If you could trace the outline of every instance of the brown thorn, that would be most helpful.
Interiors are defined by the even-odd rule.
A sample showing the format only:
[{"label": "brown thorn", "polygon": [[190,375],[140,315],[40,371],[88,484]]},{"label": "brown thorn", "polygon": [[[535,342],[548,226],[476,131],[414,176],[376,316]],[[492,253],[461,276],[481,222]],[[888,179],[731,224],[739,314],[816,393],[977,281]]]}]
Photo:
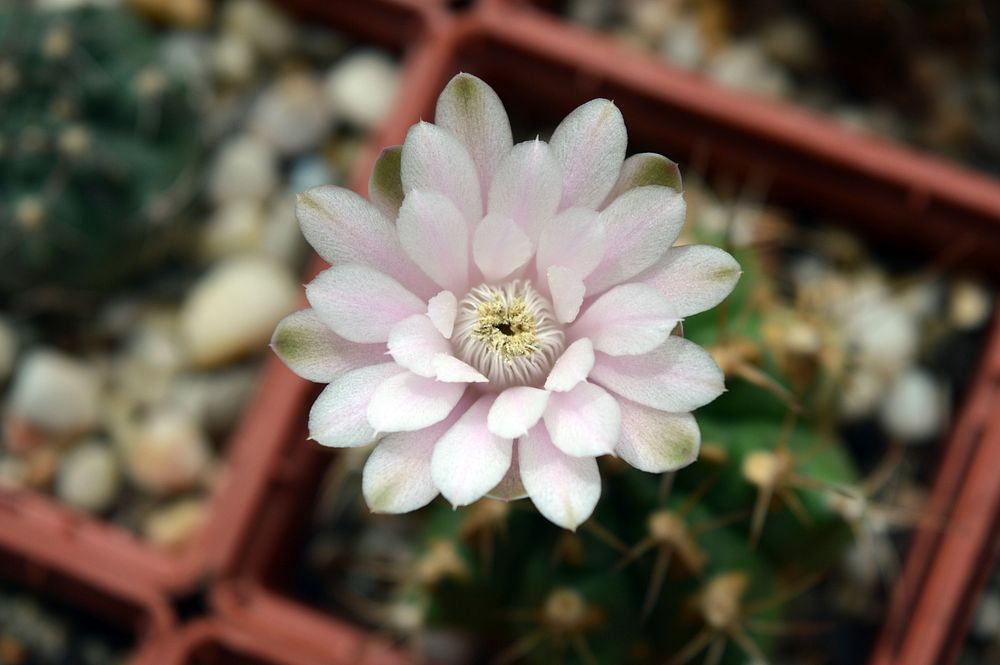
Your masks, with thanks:
[{"label": "brown thorn", "polygon": [[583,528],[589,531],[601,541],[620,552],[627,552],[629,547],[614,534],[591,518],[583,524]]},{"label": "brown thorn", "polygon": [[704,628],[681,649],[666,665],[684,665],[693,659],[706,648],[716,635],[710,628]]},{"label": "brown thorn", "polygon": [[749,544],[751,549],[755,549],[762,533],[768,510],[773,496],[774,490],[774,486],[768,486],[765,488],[761,488],[758,493],[753,510],[751,522],[751,530]]},{"label": "brown thorn", "polygon": [[661,548],[655,560],[653,572],[641,612],[641,617],[644,622],[648,618],[655,606],[664,582],[672,557],[672,549],[665,548]]},{"label": "brown thorn", "polygon": [[655,540],[649,535],[630,550],[615,567],[612,571],[614,574],[618,574],[628,566],[632,562],[647,552],[657,544]]},{"label": "brown thorn", "polygon": [[544,637],[544,632],[540,629],[516,641],[509,647],[496,656],[493,662],[496,665],[507,665],[516,661],[527,655],[538,646]]}]

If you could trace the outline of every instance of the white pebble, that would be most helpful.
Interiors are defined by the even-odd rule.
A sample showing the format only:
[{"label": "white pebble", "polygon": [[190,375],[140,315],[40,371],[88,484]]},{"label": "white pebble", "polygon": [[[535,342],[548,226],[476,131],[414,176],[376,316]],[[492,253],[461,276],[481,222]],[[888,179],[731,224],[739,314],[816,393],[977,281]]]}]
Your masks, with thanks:
[{"label": "white pebble", "polygon": [[850,373],[845,379],[839,397],[839,409],[841,416],[849,420],[855,420],[869,416],[877,409],[885,394],[886,382],[879,373],[863,369]]},{"label": "white pebble", "polygon": [[917,352],[920,338],[917,319],[899,302],[884,298],[857,297],[854,306],[846,310],[845,332],[858,351],[861,363],[888,374],[893,374],[911,363]]},{"label": "white pebble", "polygon": [[248,136],[241,136],[231,140],[221,147],[215,158],[210,175],[209,189],[212,199],[217,202],[241,200],[263,201],[274,191],[278,182],[278,171],[277,156],[272,148],[261,140]]},{"label": "white pebble", "polygon": [[10,405],[12,415],[51,433],[69,434],[89,431],[97,425],[100,411],[101,382],[97,371],[90,365],[58,352],[50,350],[36,350],[28,354],[22,361],[15,376]]},{"label": "white pebble", "polygon": [[734,89],[747,91],[771,97],[785,97],[791,88],[791,83],[784,71],[772,63],[753,42],[745,42],[730,46],[713,59],[708,68],[707,73],[709,77],[721,85]]},{"label": "white pebble", "polygon": [[332,109],[337,116],[366,129],[374,127],[385,117],[396,98],[400,79],[398,66],[382,52],[366,50],[347,56],[332,68],[327,76],[325,84],[326,97]]},{"label": "white pebble", "polygon": [[317,147],[323,139],[330,125],[331,116],[325,102],[323,88],[316,78],[306,72],[297,71],[286,74],[264,91],[251,109],[249,122],[252,133],[272,145],[281,155],[290,155]]},{"label": "white pebble", "polygon": [[69,505],[88,511],[98,513],[110,508],[118,494],[120,486],[120,473],[116,455],[106,443],[95,441],[88,441],[77,446],[68,452],[62,460],[58,468],[55,485],[55,493],[58,498]]},{"label": "white pebble", "polygon": [[286,15],[277,9],[272,3],[259,0],[229,0],[222,9],[221,22],[224,32],[237,35],[245,40],[265,57],[272,58],[282,55],[292,47],[296,36],[294,27]]},{"label": "white pebble", "polygon": [[256,70],[256,59],[254,50],[251,43],[243,37],[233,34],[224,34],[213,41],[211,51],[211,66],[216,76],[225,82],[233,84],[244,84],[252,78]]},{"label": "white pebble", "polygon": [[683,18],[674,23],[665,34],[660,44],[660,54],[671,63],[684,69],[691,70],[698,68],[703,61],[706,51],[705,39],[696,20]]},{"label": "white pebble", "polygon": [[286,315],[295,309],[298,299],[299,287],[288,271],[279,264],[267,258],[246,257],[224,261],[200,279],[188,295],[182,306],[180,317],[180,332],[191,360],[196,366],[214,366],[265,348],[277,323]]},{"label": "white pebble", "polygon": [[207,509],[204,499],[181,499],[150,514],[145,520],[142,528],[144,537],[155,547],[168,551],[178,551],[189,545],[198,534],[206,521]]},{"label": "white pebble", "polygon": [[881,423],[890,434],[906,443],[924,443],[942,431],[945,419],[944,392],[927,372],[918,368],[911,368],[900,375],[890,387],[881,410]]},{"label": "white pebble", "polygon": [[144,490],[154,494],[168,494],[193,488],[206,479],[212,463],[212,457],[208,442],[202,431],[187,415],[177,411],[164,410],[150,414],[129,433],[121,445],[124,451],[127,469],[132,482]]},{"label": "white pebble", "polygon": [[1000,634],[1000,596],[995,589],[990,588],[982,597],[975,614],[972,630],[973,634],[977,637],[984,640],[995,640]]},{"label": "white pebble", "polygon": [[225,433],[234,426],[252,394],[258,374],[258,367],[254,365],[241,365],[234,368],[211,372],[181,375],[171,387],[168,398],[169,403],[188,414],[207,431],[217,433]]},{"label": "white pebble", "polygon": [[255,252],[261,248],[263,231],[267,222],[266,216],[260,203],[252,200],[233,200],[222,204],[215,212],[209,220],[203,231],[200,244],[200,250],[204,259],[212,260]]},{"label": "white pebble", "polygon": [[952,285],[949,302],[949,319],[953,326],[959,330],[969,330],[977,328],[985,324],[991,314],[993,306],[993,297],[986,287],[979,283],[968,280],[959,280]]}]

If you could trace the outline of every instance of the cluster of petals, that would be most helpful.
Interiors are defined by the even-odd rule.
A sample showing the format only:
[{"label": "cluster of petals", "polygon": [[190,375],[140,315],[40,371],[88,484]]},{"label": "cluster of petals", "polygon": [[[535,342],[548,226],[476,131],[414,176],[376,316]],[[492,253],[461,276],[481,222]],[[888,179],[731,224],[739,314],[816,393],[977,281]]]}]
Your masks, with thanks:
[{"label": "cluster of petals", "polygon": [[[296,212],[305,238],[331,266],[305,288],[310,307],[288,316],[276,329],[271,346],[292,370],[308,380],[329,384],[310,409],[310,438],[330,447],[355,447],[377,442],[363,470],[363,493],[372,511],[398,513],[419,509],[441,494],[454,505],[467,505],[486,495],[507,500],[529,497],[545,518],[573,530],[592,513],[602,491],[597,456],[614,455],[642,471],[658,473],[681,468],[696,459],[701,437],[691,411],[715,399],[724,389],[723,373],[704,349],[674,333],[681,319],[715,306],[729,294],[741,273],[738,263],[722,249],[703,245],[674,246],[684,223],[685,205],[676,164],[649,152],[625,158],[627,138],[623,118],[613,103],[599,98],[582,105],[565,118],[547,143],[536,139],[514,145],[508,116],[494,90],[473,75],[459,74],[439,96],[434,123],[420,122],[410,129],[403,145],[385,149],[375,164],[366,199],[346,189],[325,185],[300,194]],[[525,339],[529,350],[504,358],[471,332],[476,317],[475,294],[525,293],[526,312],[538,322],[538,335]]]}]

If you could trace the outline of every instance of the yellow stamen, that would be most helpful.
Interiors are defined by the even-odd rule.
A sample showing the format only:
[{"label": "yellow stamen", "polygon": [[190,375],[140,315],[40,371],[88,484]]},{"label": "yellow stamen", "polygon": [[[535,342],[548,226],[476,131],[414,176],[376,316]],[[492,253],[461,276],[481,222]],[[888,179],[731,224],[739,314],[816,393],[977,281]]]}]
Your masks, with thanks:
[{"label": "yellow stamen", "polygon": [[520,296],[513,298],[508,306],[499,294],[495,294],[492,299],[479,305],[477,309],[478,319],[471,334],[482,341],[508,364],[512,363],[514,357],[531,355],[537,348],[536,322],[525,300]]}]

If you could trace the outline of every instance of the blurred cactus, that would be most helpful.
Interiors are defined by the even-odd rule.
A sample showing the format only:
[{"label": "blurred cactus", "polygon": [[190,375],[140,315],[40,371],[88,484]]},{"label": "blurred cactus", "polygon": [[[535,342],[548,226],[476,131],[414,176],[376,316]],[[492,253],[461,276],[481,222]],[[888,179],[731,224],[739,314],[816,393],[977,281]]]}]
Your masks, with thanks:
[{"label": "blurred cactus", "polygon": [[178,233],[175,214],[188,203],[196,181],[192,172],[200,145],[194,109],[184,87],[157,65],[157,37],[127,10],[89,7],[68,11],[44,11],[24,2],[0,3],[0,188],[0,297],[5,302],[19,296],[37,306],[57,305],[96,295],[149,266],[152,261],[165,255]]}]

